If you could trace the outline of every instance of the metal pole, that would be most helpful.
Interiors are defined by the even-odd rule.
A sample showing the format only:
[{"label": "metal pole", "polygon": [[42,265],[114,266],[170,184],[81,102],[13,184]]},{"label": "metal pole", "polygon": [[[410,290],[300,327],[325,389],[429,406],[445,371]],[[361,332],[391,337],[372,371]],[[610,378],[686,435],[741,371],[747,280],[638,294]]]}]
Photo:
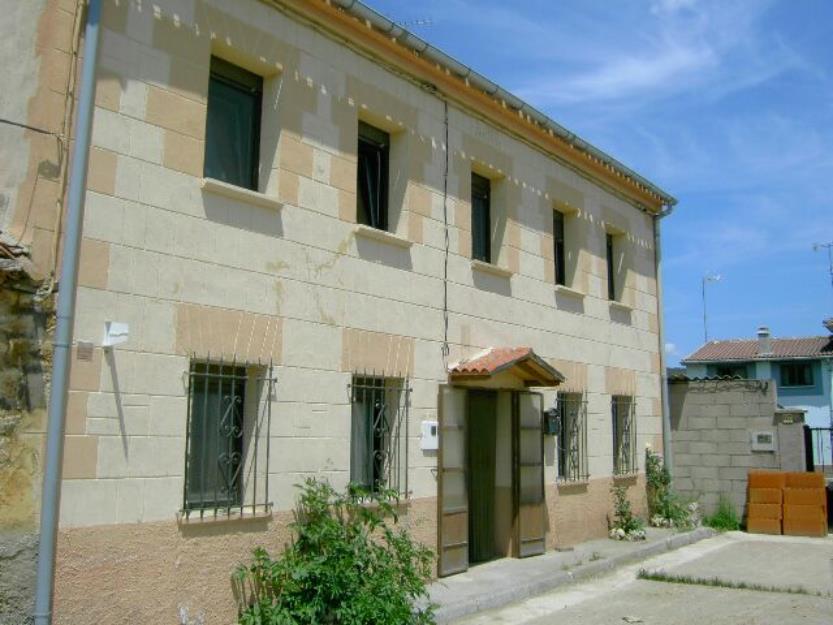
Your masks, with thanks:
[{"label": "metal pole", "polygon": [[660,385],[661,397],[663,449],[663,464],[673,477],[673,458],[672,435],[670,415],[670,406],[665,351],[665,339],[662,290],[662,257],[660,224],[662,219],[671,214],[674,206],[670,206],[653,218],[654,231],[655,267],[657,301],[659,354],[660,368]]},{"label": "metal pole", "polygon": [[707,343],[708,341],[707,317],[706,296],[706,278],[705,275],[702,279],[702,299],[703,313],[704,335],[704,342]]},{"label": "metal pole", "polygon": [[40,523],[40,539],[38,555],[34,616],[34,625],[51,625],[52,619],[55,559],[60,503],[60,489],[63,453],[64,431],[70,365],[80,246],[81,242],[89,149],[94,103],[96,58],[98,45],[101,0],[89,0],[77,114],[68,193],[68,210],[57,305],[51,392],[50,391]]}]

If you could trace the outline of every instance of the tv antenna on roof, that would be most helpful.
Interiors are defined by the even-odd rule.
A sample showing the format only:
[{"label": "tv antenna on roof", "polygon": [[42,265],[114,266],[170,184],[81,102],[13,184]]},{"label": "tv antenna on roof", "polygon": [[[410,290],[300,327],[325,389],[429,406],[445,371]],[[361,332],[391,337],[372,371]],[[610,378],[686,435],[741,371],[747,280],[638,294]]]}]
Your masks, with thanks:
[{"label": "tv antenna on roof", "polygon": [[831,279],[831,287],[833,287],[833,242],[826,243],[815,243],[813,246],[813,251],[818,251],[823,248],[826,248],[828,256],[829,267],[829,271]]}]

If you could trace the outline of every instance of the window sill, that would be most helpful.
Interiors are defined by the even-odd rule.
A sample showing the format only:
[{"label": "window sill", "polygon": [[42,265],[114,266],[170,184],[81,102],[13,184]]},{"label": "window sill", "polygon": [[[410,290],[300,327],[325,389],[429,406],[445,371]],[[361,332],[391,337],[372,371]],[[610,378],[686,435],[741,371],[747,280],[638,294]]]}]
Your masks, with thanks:
[{"label": "window sill", "polygon": [[214,194],[223,196],[231,199],[268,208],[275,210],[279,210],[282,205],[279,201],[265,194],[210,178],[203,178],[201,185],[203,191]]},{"label": "window sill", "polygon": [[390,232],[371,227],[363,224],[357,224],[354,229],[354,234],[359,236],[376,240],[385,243],[406,249],[411,247],[413,242],[403,237],[397,235]]},{"label": "window sill", "polygon": [[489,273],[496,276],[508,278],[512,276],[512,271],[493,264],[478,260],[472,258],[471,263],[472,270],[479,271],[485,273]]},{"label": "window sill", "polygon": [[272,508],[272,504],[267,504],[265,508],[261,503],[253,513],[250,506],[245,506],[241,514],[239,506],[228,511],[224,508],[218,509],[206,509],[202,511],[202,517],[199,510],[193,510],[188,512],[181,510],[176,513],[177,521],[178,525],[194,525],[220,523],[239,521],[253,521],[273,518],[273,513]]},{"label": "window sill", "polygon": [[555,284],[555,292],[560,295],[565,295],[579,299],[584,299],[586,294],[582,292],[563,285]]},{"label": "window sill", "polygon": [[633,312],[633,308],[630,306],[621,302],[614,300],[609,300],[609,305],[611,309],[613,309],[628,312]]}]

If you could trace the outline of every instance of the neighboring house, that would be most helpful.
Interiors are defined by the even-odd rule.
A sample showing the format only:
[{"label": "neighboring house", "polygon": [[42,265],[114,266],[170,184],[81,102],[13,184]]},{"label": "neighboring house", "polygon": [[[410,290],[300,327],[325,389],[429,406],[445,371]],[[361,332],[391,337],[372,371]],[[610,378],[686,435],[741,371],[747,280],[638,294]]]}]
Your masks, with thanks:
[{"label": "neighboring house", "polygon": [[[484,79],[353,1],[180,0],[152,3],[104,0],[65,445],[56,587],[57,623],[172,622],[179,608],[229,622],[235,613],[228,576],[256,544],[277,552],[289,538],[297,483],[309,476],[399,490],[403,524],[438,553],[438,573],[445,576],[492,557],[524,556],[606,534],[612,484],[626,485],[637,511],[645,511],[643,448],[662,446],[661,312],[656,249],[659,219],[675,199]],[[14,64],[9,63],[17,121],[61,135],[65,117],[78,2],[20,2]],[[60,210],[65,143],[36,131],[3,127],[0,158],[15,165],[5,179],[2,229],[26,246],[49,288]],[[16,494],[32,504],[14,531],[34,532],[43,413],[34,409],[28,434],[36,461]],[[101,347],[106,321],[129,324],[129,340],[111,349]],[[543,418],[556,405],[561,419]]]},{"label": "neighboring house", "polygon": [[[691,378],[718,377],[739,377],[744,379],[775,380],[778,403],[783,407],[805,410],[805,423],[812,427],[833,427],[833,395],[830,390],[833,377],[833,335],[795,338],[773,338],[768,327],[760,327],[756,339],[735,339],[710,341],[680,362],[686,367],[686,375]],[[827,319],[824,326],[833,333],[833,323]]]}]

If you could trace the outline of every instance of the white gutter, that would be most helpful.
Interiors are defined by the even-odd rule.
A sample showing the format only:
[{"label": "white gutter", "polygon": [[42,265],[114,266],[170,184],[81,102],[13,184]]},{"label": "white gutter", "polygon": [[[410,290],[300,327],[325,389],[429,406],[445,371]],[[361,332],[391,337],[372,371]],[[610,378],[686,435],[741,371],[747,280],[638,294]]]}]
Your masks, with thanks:
[{"label": "white gutter", "polygon": [[34,625],[48,625],[52,624],[55,558],[60,505],[64,435],[73,332],[80,248],[82,232],[88,161],[95,93],[95,70],[99,36],[101,0],[89,0],[83,57],[83,64],[78,94],[78,105],[68,191],[68,209],[57,306],[52,379],[49,401],[41,511],[34,614]]},{"label": "white gutter", "polygon": [[667,367],[665,353],[664,312],[662,292],[662,259],[660,225],[661,220],[673,212],[673,205],[668,205],[665,209],[653,217],[655,258],[655,272],[657,301],[659,357],[661,398],[663,445],[663,464],[673,477],[673,453],[669,393],[667,375]]}]

